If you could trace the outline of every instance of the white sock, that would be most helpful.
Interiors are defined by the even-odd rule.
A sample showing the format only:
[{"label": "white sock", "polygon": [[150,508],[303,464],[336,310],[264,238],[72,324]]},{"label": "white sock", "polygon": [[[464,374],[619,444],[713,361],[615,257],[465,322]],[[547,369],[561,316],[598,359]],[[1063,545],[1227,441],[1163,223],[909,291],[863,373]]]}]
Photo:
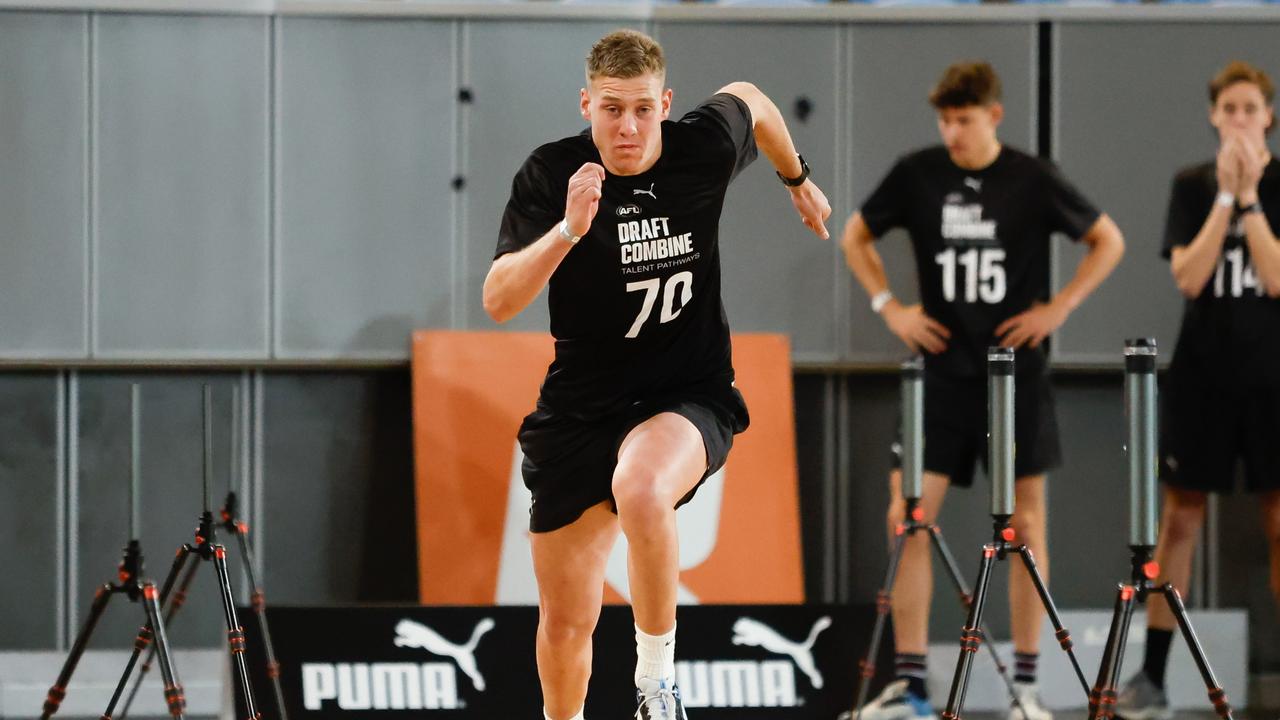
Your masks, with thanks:
[{"label": "white sock", "polygon": [[[580,710],[579,712],[567,720],[584,720],[583,714],[585,710]],[[544,720],[553,720],[549,715],[544,708]]]},{"label": "white sock", "polygon": [[635,681],[638,687],[641,677],[664,681],[669,685],[673,684],[675,679],[675,637],[676,629],[674,625],[669,631],[661,635],[648,635],[636,625],[637,659]]}]

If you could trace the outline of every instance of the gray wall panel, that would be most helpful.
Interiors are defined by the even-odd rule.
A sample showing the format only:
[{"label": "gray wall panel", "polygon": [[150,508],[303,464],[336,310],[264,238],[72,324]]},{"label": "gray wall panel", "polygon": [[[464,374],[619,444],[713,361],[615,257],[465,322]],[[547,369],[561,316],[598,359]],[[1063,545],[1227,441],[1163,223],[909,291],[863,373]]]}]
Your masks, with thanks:
[{"label": "gray wall panel", "polygon": [[[93,588],[112,580],[129,535],[128,516],[130,383],[141,383],[140,441],[141,445],[140,540],[146,563],[145,575],[161,585],[181,544],[192,542],[202,506],[203,440],[202,386],[208,382],[213,388],[213,478],[210,485],[211,509],[216,515],[229,487],[230,392],[238,374],[176,375],[94,373],[79,375],[79,433],[78,507],[74,509],[78,531],[78,597],[74,597],[77,628],[84,619]],[[200,562],[186,605],[167,629],[170,639],[179,646],[215,647],[225,642],[225,628],[213,562]],[[95,637],[94,647],[120,647],[133,642],[142,608],[117,597],[111,604]],[[232,548],[228,555],[233,585],[238,582],[239,553]],[[218,542],[234,544],[234,539],[223,533]]]},{"label": "gray wall panel", "polygon": [[418,327],[450,327],[451,318],[452,229],[455,74],[452,26],[449,22],[288,18],[281,20],[279,59],[279,233],[277,263],[277,354],[282,357],[407,357],[409,332]]},{"label": "gray wall panel", "polygon": [[0,597],[0,649],[53,647],[57,637],[58,554],[57,487],[62,480],[57,473],[57,377],[50,373],[0,375],[0,547],[5,548],[5,585]]},{"label": "gray wall panel", "polygon": [[[584,59],[592,44],[621,23],[580,22],[541,22],[527,21],[467,22],[464,30],[466,47],[464,82],[475,91],[475,101],[466,116],[465,147],[467,185],[459,301],[465,306],[461,315],[466,328],[491,330],[495,325],[484,312],[481,301],[483,282],[492,261],[501,217],[510,193],[512,178],[528,155],[541,144],[578,133],[586,126],[579,112],[579,91],[584,85]],[[504,326],[513,330],[547,330],[548,322],[545,290],[528,308]]]},{"label": "gray wall panel", "polygon": [[83,15],[0,13],[0,93],[0,191],[0,308],[0,356],[80,357],[87,353],[86,317],[87,307],[86,277],[85,192],[87,21]]},{"label": "gray wall panel", "polygon": [[96,354],[106,357],[264,357],[267,352],[267,19],[247,17],[96,16],[97,145]]},{"label": "gray wall panel", "polygon": [[[1120,267],[1058,334],[1056,357],[1064,361],[1118,363],[1125,336],[1155,336],[1170,358],[1183,306],[1166,263],[1159,255],[1172,177],[1178,168],[1213,157],[1217,147],[1216,135],[1207,122],[1207,84],[1212,75],[1231,59],[1246,59],[1270,70],[1280,69],[1280,49],[1274,41],[1280,26],[1272,23],[1066,23],[1059,25],[1055,153],[1068,177],[1116,220],[1127,238],[1128,252]],[[1060,281],[1069,281],[1082,250],[1060,242],[1056,259]]]},{"label": "gray wall panel", "polygon": [[[836,324],[848,322],[843,312],[837,312],[835,297],[836,263],[843,261],[832,243],[820,240],[804,226],[764,154],[737,179],[729,191],[722,218],[721,235],[724,299],[729,320],[735,331],[785,332],[791,336],[793,354],[804,359],[833,361],[839,357]],[[838,68],[837,27],[789,25],[672,23],[656,28],[668,59],[668,86],[674,89],[673,119],[729,82],[742,79],[754,83],[781,108],[796,146],[813,168],[813,179],[828,195],[834,207],[831,222],[842,223],[848,204],[836,194],[836,129],[839,121],[836,98],[840,77],[830,72],[796,72],[796,68]],[[794,111],[799,98],[810,100],[814,111],[802,122]],[[759,52],[762,47],[787,47],[787,62],[779,63],[775,54]],[[828,228],[838,239],[838,224]]]},{"label": "gray wall panel", "polygon": [[[1034,51],[1037,31],[1034,24],[911,24],[859,24],[851,27],[850,115],[847,121],[850,134],[849,157],[852,164],[851,201],[846,206],[859,208],[899,156],[917,148],[940,143],[934,111],[927,101],[928,93],[947,65],[960,60],[980,58],[991,62],[1002,79],[1006,114],[999,135],[1004,142],[1034,153],[1035,104]],[[851,330],[847,360],[889,363],[904,358],[907,351],[870,309],[864,291],[854,283],[851,301]],[[905,302],[914,302],[917,297],[913,256],[905,232],[892,231],[878,244],[893,291]],[[845,217],[835,224],[842,227]]]},{"label": "gray wall panel", "polygon": [[302,604],[384,601],[416,602],[417,595],[416,531],[413,480],[409,372],[398,370],[385,372],[268,374],[264,380],[264,524],[268,528],[264,543],[265,585],[272,602]]}]

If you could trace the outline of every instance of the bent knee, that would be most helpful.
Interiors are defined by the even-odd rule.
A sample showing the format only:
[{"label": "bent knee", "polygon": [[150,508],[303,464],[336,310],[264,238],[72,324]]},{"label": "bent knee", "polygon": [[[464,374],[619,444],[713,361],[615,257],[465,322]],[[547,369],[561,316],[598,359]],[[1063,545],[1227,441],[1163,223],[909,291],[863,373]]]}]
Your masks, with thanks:
[{"label": "bent knee", "polygon": [[618,467],[612,482],[612,491],[620,520],[625,526],[633,521],[646,522],[663,516],[674,508],[674,501],[666,497],[661,490],[660,478],[652,469],[641,466]]},{"label": "bent knee", "polygon": [[594,615],[589,617],[575,616],[566,613],[550,612],[544,612],[539,621],[538,631],[552,648],[571,648],[590,641],[596,625],[596,619]]}]

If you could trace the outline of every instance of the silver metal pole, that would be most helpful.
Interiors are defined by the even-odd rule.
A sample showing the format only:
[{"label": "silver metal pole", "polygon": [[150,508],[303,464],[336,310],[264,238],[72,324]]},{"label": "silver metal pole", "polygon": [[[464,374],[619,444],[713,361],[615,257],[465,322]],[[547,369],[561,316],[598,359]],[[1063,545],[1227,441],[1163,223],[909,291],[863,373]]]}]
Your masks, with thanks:
[{"label": "silver metal pole", "polygon": [[988,351],[988,419],[989,423],[988,446],[989,468],[992,486],[991,503],[991,515],[998,517],[1011,517],[1014,512],[1014,349],[1001,347],[990,347]]},{"label": "silver metal pole", "polygon": [[140,508],[140,384],[132,383],[130,389],[130,474],[129,497],[129,538],[134,541],[140,537],[139,519]]},{"label": "silver metal pole", "polygon": [[1126,339],[1124,351],[1125,373],[1125,410],[1128,423],[1127,450],[1129,465],[1130,495],[1130,545],[1137,547],[1155,547],[1157,538],[1157,511],[1155,483],[1157,468],[1156,410],[1157,402],[1156,369],[1157,347],[1154,338]]},{"label": "silver metal pole", "polygon": [[212,477],[213,454],[212,441],[212,392],[209,384],[204,384],[202,404],[203,416],[203,471],[202,475],[203,511],[208,512],[210,508],[209,488]]},{"label": "silver metal pole", "polygon": [[904,498],[917,499],[922,498],[923,444],[923,398],[924,394],[923,379],[923,360],[918,356],[901,364],[902,441],[902,493]]}]

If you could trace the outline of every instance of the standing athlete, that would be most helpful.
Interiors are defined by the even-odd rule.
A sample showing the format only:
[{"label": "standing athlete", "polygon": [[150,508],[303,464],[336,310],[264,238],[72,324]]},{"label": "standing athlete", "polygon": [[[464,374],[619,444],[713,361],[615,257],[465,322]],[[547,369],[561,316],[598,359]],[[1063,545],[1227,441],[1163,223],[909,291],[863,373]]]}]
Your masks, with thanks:
[{"label": "standing athlete", "polygon": [[[1165,485],[1161,529],[1155,554],[1162,574],[1157,583],[1171,582],[1185,594],[1209,492],[1229,493],[1233,490],[1237,459],[1243,460],[1248,491],[1260,494],[1259,508],[1270,547],[1272,593],[1280,604],[1280,426],[1280,245],[1273,228],[1280,227],[1280,163],[1270,155],[1265,138],[1274,125],[1274,86],[1265,72],[1245,62],[1232,62],[1209,82],[1209,119],[1219,138],[1217,158],[1179,171],[1174,180],[1168,210],[1162,255],[1169,260],[1174,282],[1187,299],[1170,369],[1164,383],[1161,478]],[[1143,669],[1129,680],[1118,699],[1116,712],[1129,720],[1172,717],[1163,682],[1176,621],[1164,602],[1148,601],[1148,628]]]},{"label": "standing athlete", "polygon": [[[1060,463],[1058,432],[1043,342],[1114,268],[1123,254],[1123,239],[1116,225],[1083,197],[1050,162],[1000,144],[996,132],[1003,115],[998,76],[987,62],[951,65],[930,94],[943,144],[902,156],[846,226],[842,242],[848,264],[890,330],[912,350],[925,354],[923,513],[925,522],[934,522],[949,485],[970,486],[976,459],[986,460],[986,350],[991,345],[1016,346],[1015,513],[1010,521],[1019,540],[1031,548],[1047,581],[1048,565],[1045,537],[1045,473]],[[924,534],[909,538],[891,595],[897,676],[880,695],[861,710],[863,720],[935,717],[926,686],[927,625],[932,582],[929,540]],[[1049,720],[1034,687],[1043,609],[1033,584],[1022,563],[1010,563],[1010,605],[1016,660],[1015,690],[1029,720]],[[915,256],[921,304],[906,307],[893,298],[874,241],[896,226],[908,229]],[[1061,232],[1089,247],[1072,280],[1050,300],[1050,235]],[[905,519],[900,469],[890,475],[891,499],[887,515],[890,532]],[[1025,720],[1015,706],[1009,717]]]},{"label": "standing athlete", "polygon": [[519,313],[548,285],[550,322],[556,350],[535,409],[520,426],[524,481],[532,492],[531,543],[540,601],[536,651],[546,720],[581,720],[591,666],[591,637],[601,609],[605,564],[620,529],[626,536],[638,659],[635,672],[640,720],[685,720],[674,672],[678,551],[675,512],[726,459],[734,435],[748,427],[747,408],[733,384],[729,329],[721,301],[718,226],[727,186],[761,151],[774,165],[805,225],[825,239],[830,206],[794,147],[778,108],[750,83],[730,83],[674,123],[668,121],[673,92],[665,87],[665,65],[660,45],[642,33],[622,30],[603,37],[589,51],[580,106],[588,131],[538,147],[518,170],[502,221],[495,259],[484,285],[485,310],[500,323]]}]

